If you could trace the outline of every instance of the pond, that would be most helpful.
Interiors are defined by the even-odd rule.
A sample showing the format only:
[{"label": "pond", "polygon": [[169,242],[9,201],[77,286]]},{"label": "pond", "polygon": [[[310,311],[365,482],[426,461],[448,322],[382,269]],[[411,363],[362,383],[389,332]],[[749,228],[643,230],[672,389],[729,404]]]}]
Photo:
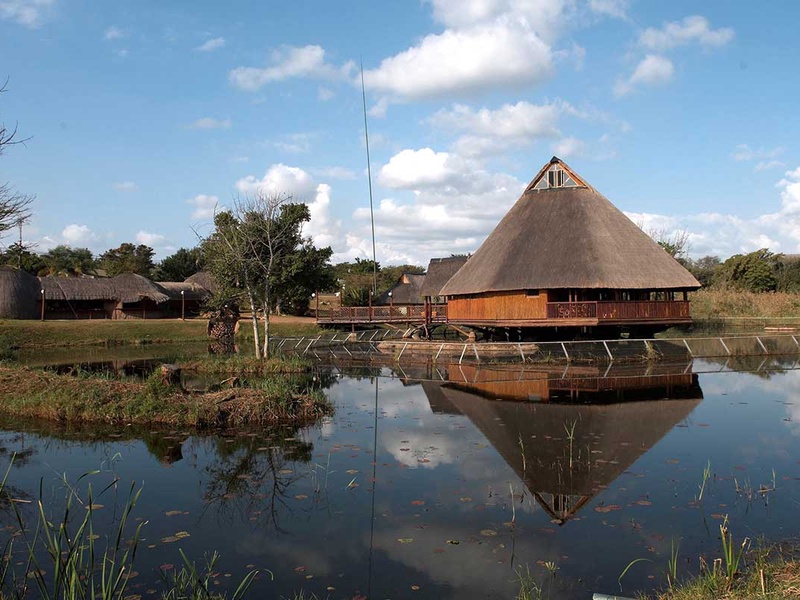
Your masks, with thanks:
[{"label": "pond", "polygon": [[[221,554],[216,582],[229,591],[250,569],[262,569],[249,597],[292,597],[302,590],[322,598],[511,598],[519,591],[519,573],[529,574],[553,598],[590,598],[593,592],[628,594],[663,586],[672,548],[679,547],[678,577],[696,573],[701,556],[710,564],[721,555],[719,526],[726,517],[737,546],[744,539],[783,540],[797,535],[796,515],[800,498],[800,374],[791,360],[766,363],[761,359],[752,364],[695,363],[631,367],[564,366],[515,368],[458,365],[406,368],[321,368],[314,376],[336,405],[336,415],[311,427],[200,435],[190,431],[61,428],[49,423],[1,421],[0,448],[4,462],[17,451],[8,481],[19,500],[35,500],[41,492],[54,513],[64,497],[63,476],[72,483],[89,470],[101,471],[80,482],[83,498],[88,480],[96,494],[115,480],[119,482],[95,499],[98,527],[115,523],[132,481],[143,490],[132,516],[144,523],[130,593],[156,598],[160,571],[181,565],[180,549],[197,562],[214,549]],[[0,514],[3,544],[16,528],[7,505]],[[34,503],[18,503],[24,518],[35,524]]]}]

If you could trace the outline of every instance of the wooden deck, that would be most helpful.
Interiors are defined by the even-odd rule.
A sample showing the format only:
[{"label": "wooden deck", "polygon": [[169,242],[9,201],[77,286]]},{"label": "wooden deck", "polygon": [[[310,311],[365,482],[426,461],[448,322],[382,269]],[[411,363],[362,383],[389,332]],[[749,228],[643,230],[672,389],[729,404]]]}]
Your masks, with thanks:
[{"label": "wooden deck", "polygon": [[546,318],[532,315],[528,318],[502,319],[448,319],[447,304],[387,306],[357,307],[336,307],[318,315],[317,322],[321,324],[381,324],[385,323],[436,324],[452,323],[462,325],[478,325],[504,327],[576,327],[606,325],[686,324],[691,323],[690,305],[688,301],[598,301],[594,302],[546,302]]}]

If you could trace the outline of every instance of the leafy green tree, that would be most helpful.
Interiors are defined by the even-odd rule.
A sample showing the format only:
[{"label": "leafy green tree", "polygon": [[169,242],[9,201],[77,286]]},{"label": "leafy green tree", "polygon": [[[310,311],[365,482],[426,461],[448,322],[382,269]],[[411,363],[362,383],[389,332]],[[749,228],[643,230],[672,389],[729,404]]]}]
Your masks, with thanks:
[{"label": "leafy green tree", "polygon": [[17,242],[8,246],[4,252],[0,253],[0,264],[14,267],[25,271],[33,275],[38,275],[46,266],[41,256],[30,251],[28,247]]},{"label": "leafy green tree", "polygon": [[94,272],[97,266],[95,259],[91,251],[87,248],[74,248],[64,245],[58,245],[47,252],[40,257],[46,266],[39,272],[44,275],[71,276],[84,275]]},{"label": "leafy green tree", "polygon": [[777,255],[766,249],[760,249],[752,253],[735,255],[726,260],[717,270],[713,282],[724,287],[754,292],[761,292],[776,291],[778,284],[778,276],[780,268],[781,255]]},{"label": "leafy green tree", "polygon": [[800,258],[796,257],[789,258],[784,256],[781,262],[778,278],[778,291],[790,293],[800,293]]},{"label": "leafy green tree", "polygon": [[200,248],[193,248],[191,249],[181,248],[173,254],[167,257],[160,262],[156,268],[154,276],[157,281],[166,281],[179,282],[196,273],[201,270],[201,252]]},{"label": "leafy green tree", "polygon": [[322,248],[316,248],[310,239],[304,239],[296,251],[288,253],[282,257],[276,277],[275,289],[277,289],[275,307],[279,313],[284,312],[299,315],[305,314],[309,307],[310,294],[320,290],[327,290],[335,287],[336,281],[330,261],[332,251],[330,247]]},{"label": "leafy green tree", "polygon": [[718,256],[705,256],[699,259],[688,261],[686,266],[695,278],[700,282],[703,287],[708,287],[712,285],[716,272],[722,263]]},{"label": "leafy green tree", "polygon": [[153,261],[154,251],[151,247],[142,244],[136,245],[129,243],[123,243],[117,248],[107,250],[98,258],[99,267],[105,270],[109,276],[114,276],[127,273],[138,274],[148,278],[152,278],[155,265]]},{"label": "leafy green tree", "polygon": [[[307,204],[290,203],[288,196],[260,194],[237,200],[233,210],[215,215],[215,230],[202,244],[202,257],[220,289],[216,302],[224,301],[249,304],[252,314],[256,357],[269,358],[270,311],[284,298],[296,298],[304,293],[310,296],[316,284],[303,290],[297,270],[312,263],[324,266],[331,249],[314,250],[310,240],[302,238],[301,230],[303,223],[311,219]],[[261,346],[257,315],[260,310],[263,315],[263,346]]]}]

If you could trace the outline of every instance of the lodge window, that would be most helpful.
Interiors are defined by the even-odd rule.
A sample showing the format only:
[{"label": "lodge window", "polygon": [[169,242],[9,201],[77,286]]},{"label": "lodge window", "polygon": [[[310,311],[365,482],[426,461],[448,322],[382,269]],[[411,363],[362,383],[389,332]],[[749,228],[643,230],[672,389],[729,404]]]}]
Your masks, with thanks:
[{"label": "lodge window", "polygon": [[530,290],[526,290],[526,297],[533,298],[538,298],[540,294],[540,290],[537,289],[533,290],[528,289]]},{"label": "lodge window", "polygon": [[564,176],[563,178],[564,173],[562,170],[553,168],[548,173],[548,181],[549,187],[554,188],[561,187],[563,186]]}]

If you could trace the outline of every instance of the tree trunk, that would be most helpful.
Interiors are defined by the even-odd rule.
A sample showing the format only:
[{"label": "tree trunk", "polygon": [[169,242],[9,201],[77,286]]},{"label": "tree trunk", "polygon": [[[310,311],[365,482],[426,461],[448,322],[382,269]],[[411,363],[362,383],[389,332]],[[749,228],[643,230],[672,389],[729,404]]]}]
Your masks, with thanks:
[{"label": "tree trunk", "polygon": [[270,286],[269,274],[265,283],[264,298],[264,333],[263,356],[266,360],[270,358],[269,342],[270,340]]},{"label": "tree trunk", "polygon": [[253,292],[249,283],[250,282],[246,282],[246,288],[251,310],[251,320],[253,329],[255,357],[260,360],[261,356],[261,349],[259,331],[259,324],[258,322],[256,305]]}]

